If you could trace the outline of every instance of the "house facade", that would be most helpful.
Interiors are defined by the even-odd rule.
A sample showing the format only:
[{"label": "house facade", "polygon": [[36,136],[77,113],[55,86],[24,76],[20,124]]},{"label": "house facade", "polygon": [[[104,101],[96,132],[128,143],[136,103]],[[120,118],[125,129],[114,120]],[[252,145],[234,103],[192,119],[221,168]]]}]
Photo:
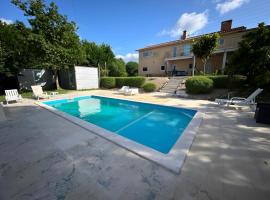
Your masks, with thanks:
[{"label": "house facade", "polygon": [[[201,60],[196,58],[191,51],[192,45],[196,40],[202,36],[202,35],[194,37],[187,37],[187,33],[188,32],[184,31],[181,39],[164,43],[148,46],[137,50],[139,53],[139,75],[146,76],[154,76],[187,75],[192,75],[192,68],[194,67],[196,71],[203,71],[203,64]],[[238,43],[242,40],[242,36],[249,30],[243,26],[235,28],[232,28],[232,20],[222,21],[220,31],[217,32],[220,34],[220,38],[218,42],[218,46],[209,60],[206,65],[206,73],[212,74],[218,70],[223,73],[225,69],[227,61],[233,51],[237,50],[238,46]]]}]

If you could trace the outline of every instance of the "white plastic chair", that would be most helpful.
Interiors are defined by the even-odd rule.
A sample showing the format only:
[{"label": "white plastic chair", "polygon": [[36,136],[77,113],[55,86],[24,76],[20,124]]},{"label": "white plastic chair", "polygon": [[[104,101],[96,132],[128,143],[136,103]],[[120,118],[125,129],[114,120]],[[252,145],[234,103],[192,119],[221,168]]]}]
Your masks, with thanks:
[{"label": "white plastic chair", "polygon": [[42,99],[51,97],[46,93],[48,92],[43,92],[43,90],[41,86],[39,85],[34,85],[36,86],[31,86],[33,93],[33,97],[37,99],[38,101],[41,97]]},{"label": "white plastic chair", "polygon": [[9,100],[10,101],[17,101],[15,102],[22,100],[21,94],[20,96],[17,89],[13,89],[11,90],[5,90],[5,99],[8,105]]}]

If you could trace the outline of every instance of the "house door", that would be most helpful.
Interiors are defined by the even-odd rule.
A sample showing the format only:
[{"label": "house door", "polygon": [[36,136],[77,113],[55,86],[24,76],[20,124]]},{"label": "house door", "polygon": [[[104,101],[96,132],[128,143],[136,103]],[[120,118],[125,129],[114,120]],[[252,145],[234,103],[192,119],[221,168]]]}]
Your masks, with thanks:
[{"label": "house door", "polygon": [[176,72],[176,65],[174,63],[171,67],[172,71],[172,75],[174,75]]},{"label": "house door", "polygon": [[212,73],[212,69],[211,62],[209,59],[207,63],[206,62],[205,73],[210,74]]}]

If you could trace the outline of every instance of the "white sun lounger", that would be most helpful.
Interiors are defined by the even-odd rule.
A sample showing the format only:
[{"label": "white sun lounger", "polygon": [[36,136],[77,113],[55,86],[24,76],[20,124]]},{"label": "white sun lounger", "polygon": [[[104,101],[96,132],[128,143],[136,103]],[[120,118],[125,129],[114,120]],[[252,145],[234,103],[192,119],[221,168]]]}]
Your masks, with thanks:
[{"label": "white sun lounger", "polygon": [[22,100],[21,94],[20,96],[17,89],[13,89],[11,90],[5,90],[5,99],[8,105],[9,100],[10,101],[18,101]]},{"label": "white sun lounger", "polygon": [[260,88],[259,88],[253,92],[250,96],[246,98],[240,97],[233,97],[230,99],[215,99],[215,102],[219,104],[220,105],[224,105],[226,104],[228,106],[232,104],[239,105],[250,105],[255,104],[255,98],[264,90]]},{"label": "white sun lounger", "polygon": [[41,86],[39,85],[34,85],[36,86],[31,86],[33,93],[33,97],[37,99],[38,101],[41,97],[42,99],[51,97],[46,93],[48,92],[43,92],[43,90]]},{"label": "white sun lounger", "polygon": [[119,93],[124,94],[126,91],[127,90],[129,89],[129,86],[122,86],[122,88],[118,90]]},{"label": "white sun lounger", "polygon": [[125,94],[128,95],[135,95],[139,93],[139,89],[137,88],[130,88],[126,90],[125,89]]}]

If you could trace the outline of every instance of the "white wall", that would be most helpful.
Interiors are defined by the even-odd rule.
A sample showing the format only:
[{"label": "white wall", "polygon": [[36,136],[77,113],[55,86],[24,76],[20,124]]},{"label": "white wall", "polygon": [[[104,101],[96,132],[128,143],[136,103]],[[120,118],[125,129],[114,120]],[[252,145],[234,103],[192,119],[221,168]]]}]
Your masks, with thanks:
[{"label": "white wall", "polygon": [[89,67],[75,66],[76,87],[77,90],[86,89],[94,89],[99,87],[98,74],[98,69],[93,67]]}]

